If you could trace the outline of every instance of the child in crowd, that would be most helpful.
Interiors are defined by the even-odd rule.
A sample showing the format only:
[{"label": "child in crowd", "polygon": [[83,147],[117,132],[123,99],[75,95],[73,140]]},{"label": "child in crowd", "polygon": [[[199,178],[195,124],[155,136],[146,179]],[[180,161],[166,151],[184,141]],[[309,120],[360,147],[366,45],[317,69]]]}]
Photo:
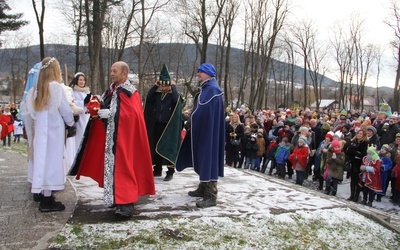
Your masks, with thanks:
[{"label": "child in crowd", "polygon": [[391,152],[390,154],[391,149],[388,144],[383,144],[379,152],[379,156],[382,162],[382,166],[380,170],[380,175],[382,190],[382,192],[378,192],[376,201],[381,203],[381,198],[386,195],[387,188],[389,183],[388,178],[390,177],[388,174],[392,168],[393,166],[391,158]]},{"label": "child in crowd", "polygon": [[250,140],[251,134],[251,130],[250,126],[246,125],[244,129],[244,135],[241,139],[240,147],[241,147],[240,151],[240,155],[238,168],[242,168],[243,163],[245,159],[247,150],[247,144]]},{"label": "child in crowd", "polygon": [[307,138],[302,136],[300,136],[298,140],[297,145],[294,150],[292,154],[288,157],[288,160],[292,163],[293,167],[292,167],[296,172],[296,184],[301,185],[302,185],[304,181],[306,168],[309,154],[309,148],[307,144]]},{"label": "child in crowd", "polygon": [[382,189],[380,177],[380,172],[382,165],[382,161],[381,161],[375,148],[370,146],[367,150],[367,155],[363,157],[363,163],[360,168],[361,173],[360,174],[360,183],[359,183],[362,188],[363,194],[363,199],[362,203],[368,206],[372,206],[372,203],[375,197],[375,193],[382,192]]},{"label": "child in crowd", "polygon": [[14,143],[20,143],[20,138],[23,133],[23,123],[20,119],[16,119],[14,122]]},{"label": "child in crowd", "polygon": [[261,161],[265,154],[266,149],[265,144],[266,146],[266,143],[263,137],[264,130],[261,128],[257,130],[257,135],[256,142],[257,140],[258,149],[257,154],[255,160],[255,164],[254,166],[256,171],[260,171],[260,169]]},{"label": "child in crowd", "polygon": [[249,169],[250,164],[251,165],[250,169],[254,170],[255,168],[255,162],[257,154],[258,148],[257,139],[256,141],[257,135],[255,134],[251,134],[250,140],[247,142],[246,147],[246,154],[245,165],[245,169]]},{"label": "child in crowd", "polygon": [[275,157],[277,172],[279,180],[280,179],[284,179],[286,174],[286,162],[290,153],[290,148],[288,144],[288,138],[284,137],[280,143],[279,144],[276,150]]},{"label": "child in crowd", "polygon": [[275,167],[276,162],[275,161],[275,157],[276,150],[278,146],[276,137],[274,136],[273,136],[266,152],[266,161],[262,168],[262,173],[265,173],[267,166],[271,161],[271,163],[269,171],[269,175],[272,175],[272,172]]},{"label": "child in crowd", "polygon": [[316,151],[315,155],[314,170],[315,176],[315,180],[319,180],[319,185],[318,190],[322,190],[323,188],[323,171],[321,171],[323,168],[325,163],[324,152],[325,154],[331,145],[333,138],[333,132],[328,132],[325,136],[325,140],[321,142]]},{"label": "child in crowd", "polygon": [[326,185],[325,194],[330,194],[330,191],[332,191],[332,195],[335,196],[337,192],[337,188],[338,182],[343,180],[344,169],[345,161],[345,155],[342,151],[342,144],[338,140],[334,140],[331,145],[330,149],[326,152],[326,160],[325,167],[326,175],[324,174]]}]

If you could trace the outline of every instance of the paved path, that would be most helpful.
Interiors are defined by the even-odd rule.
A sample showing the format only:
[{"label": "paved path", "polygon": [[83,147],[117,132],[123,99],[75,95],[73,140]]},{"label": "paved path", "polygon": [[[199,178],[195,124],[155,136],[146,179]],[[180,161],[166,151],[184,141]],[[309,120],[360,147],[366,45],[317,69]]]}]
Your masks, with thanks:
[{"label": "paved path", "polygon": [[0,249],[46,249],[49,245],[48,241],[56,236],[68,220],[74,210],[76,202],[75,190],[68,180],[67,182],[66,189],[55,194],[58,200],[62,201],[66,205],[66,210],[61,212],[43,213],[39,212],[38,207],[38,203],[33,201],[29,183],[27,181],[27,171],[26,156],[11,151],[11,150],[1,148],[0,151]]}]

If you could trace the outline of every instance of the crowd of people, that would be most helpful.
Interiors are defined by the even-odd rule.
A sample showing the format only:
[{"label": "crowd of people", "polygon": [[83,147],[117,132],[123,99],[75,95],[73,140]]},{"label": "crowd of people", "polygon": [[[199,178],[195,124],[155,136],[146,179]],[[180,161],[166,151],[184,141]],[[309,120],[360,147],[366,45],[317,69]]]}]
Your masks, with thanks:
[{"label": "crowd of people", "polygon": [[283,109],[279,110],[265,109],[254,112],[245,108],[234,110],[226,107],[226,165],[236,168],[242,168],[275,175],[281,179],[296,177],[295,183],[302,185],[305,179],[310,178],[318,183],[318,189],[335,196],[338,190],[337,186],[346,178],[350,179],[350,193],[349,200],[371,206],[374,201],[379,202],[385,196],[390,184],[391,189],[390,201],[400,206],[400,117],[396,112],[392,113],[390,105],[384,103],[380,107],[380,112],[360,112],[356,110],[321,109],[320,111]]}]

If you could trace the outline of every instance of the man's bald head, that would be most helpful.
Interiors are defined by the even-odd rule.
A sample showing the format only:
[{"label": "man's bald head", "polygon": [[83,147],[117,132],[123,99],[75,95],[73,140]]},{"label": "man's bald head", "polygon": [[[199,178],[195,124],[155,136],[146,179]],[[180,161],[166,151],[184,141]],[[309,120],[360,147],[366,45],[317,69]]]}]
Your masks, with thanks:
[{"label": "man's bald head", "polygon": [[110,74],[112,78],[112,81],[117,85],[119,85],[125,82],[127,79],[129,71],[129,67],[128,64],[122,61],[117,61],[119,62],[116,62],[112,65]]}]

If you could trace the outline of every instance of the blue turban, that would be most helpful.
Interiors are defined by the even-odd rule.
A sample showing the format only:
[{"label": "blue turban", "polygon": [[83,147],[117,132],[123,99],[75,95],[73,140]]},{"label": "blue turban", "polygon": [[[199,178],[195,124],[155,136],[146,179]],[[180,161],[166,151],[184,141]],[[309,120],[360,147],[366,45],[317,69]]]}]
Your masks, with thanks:
[{"label": "blue turban", "polygon": [[200,65],[198,69],[198,72],[203,72],[208,75],[212,77],[215,77],[216,75],[216,71],[213,65],[208,63],[204,63]]}]

